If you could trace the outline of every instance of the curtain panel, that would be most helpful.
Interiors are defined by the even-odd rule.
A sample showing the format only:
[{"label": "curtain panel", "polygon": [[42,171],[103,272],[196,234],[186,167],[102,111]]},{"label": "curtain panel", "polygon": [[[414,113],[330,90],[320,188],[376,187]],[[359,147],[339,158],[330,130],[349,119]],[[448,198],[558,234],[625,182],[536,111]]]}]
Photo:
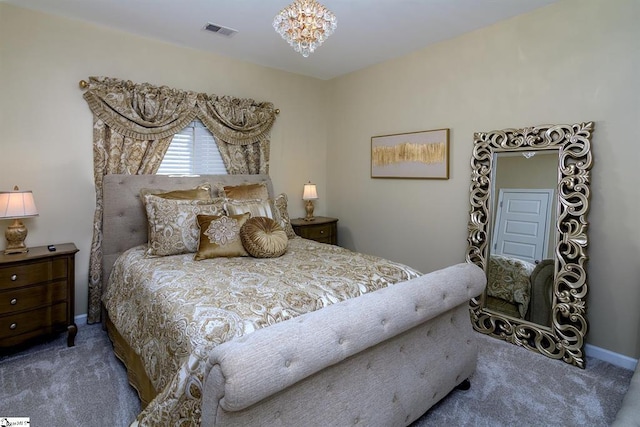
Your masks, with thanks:
[{"label": "curtain panel", "polygon": [[103,291],[102,262],[102,230],[103,210],[102,189],[103,177],[107,174],[153,174],[157,171],[174,135],[183,129],[196,118],[200,119],[215,137],[228,174],[269,173],[270,131],[275,121],[276,111],[271,103],[186,91],[143,83],[139,84],[110,77],[90,77],[83,96],[94,116],[93,127],[94,175],[96,197],[92,244],[90,249],[88,323],[101,322],[101,299]]}]

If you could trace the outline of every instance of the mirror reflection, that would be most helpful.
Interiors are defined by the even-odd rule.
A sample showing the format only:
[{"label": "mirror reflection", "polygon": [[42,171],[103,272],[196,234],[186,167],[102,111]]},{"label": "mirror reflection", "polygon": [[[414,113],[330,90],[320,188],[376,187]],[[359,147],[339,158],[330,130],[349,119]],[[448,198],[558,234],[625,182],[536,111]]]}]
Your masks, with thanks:
[{"label": "mirror reflection", "polygon": [[471,320],[476,331],[504,340],[576,366],[584,368],[584,341],[588,328],[586,319],[587,273],[586,269],[588,240],[587,232],[590,191],[590,171],[593,161],[590,145],[593,122],[569,124],[543,125],[518,129],[514,128],[475,133],[471,161],[470,210],[466,261],[474,263],[487,271],[488,291],[470,301]]},{"label": "mirror reflection", "polygon": [[493,213],[489,235],[490,239],[487,273],[486,308],[506,316],[529,321],[545,327],[551,327],[554,274],[554,248],[556,244],[556,230],[558,149],[547,150],[494,153],[490,195],[490,208]]}]

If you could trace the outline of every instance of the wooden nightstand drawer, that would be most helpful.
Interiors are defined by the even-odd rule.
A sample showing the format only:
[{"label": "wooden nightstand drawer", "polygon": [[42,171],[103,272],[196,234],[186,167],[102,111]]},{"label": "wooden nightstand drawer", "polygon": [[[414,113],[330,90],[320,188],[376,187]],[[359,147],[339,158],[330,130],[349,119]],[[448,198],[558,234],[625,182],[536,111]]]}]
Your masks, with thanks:
[{"label": "wooden nightstand drawer", "polygon": [[34,331],[52,331],[55,326],[62,326],[65,330],[67,319],[67,303],[61,303],[52,306],[46,307],[40,309],[2,317],[0,317],[0,339],[8,338]]},{"label": "wooden nightstand drawer", "polygon": [[73,346],[77,330],[74,320],[75,266],[75,254],[79,251],[73,243],[55,244],[55,250],[49,250],[48,246],[30,247],[27,252],[15,254],[0,254],[0,354],[9,351],[17,351],[37,337],[67,331],[67,346]]},{"label": "wooden nightstand drawer", "polygon": [[305,238],[308,238],[313,240],[320,239],[330,239],[333,234],[333,229],[332,224],[323,224],[325,225],[309,226],[304,228],[302,232]]},{"label": "wooden nightstand drawer", "polygon": [[333,244],[337,244],[337,218],[321,217],[317,217],[312,221],[306,221],[303,219],[292,219],[291,222],[293,229],[298,236],[322,243]]},{"label": "wooden nightstand drawer", "polygon": [[65,280],[52,283],[0,292],[0,314],[8,314],[24,310],[50,305],[55,302],[64,301],[67,295],[67,284]]},{"label": "wooden nightstand drawer", "polygon": [[67,275],[67,259],[61,258],[59,259],[42,261],[16,265],[5,267],[0,267],[0,290],[21,287],[27,285],[39,283],[54,279],[65,278]]}]

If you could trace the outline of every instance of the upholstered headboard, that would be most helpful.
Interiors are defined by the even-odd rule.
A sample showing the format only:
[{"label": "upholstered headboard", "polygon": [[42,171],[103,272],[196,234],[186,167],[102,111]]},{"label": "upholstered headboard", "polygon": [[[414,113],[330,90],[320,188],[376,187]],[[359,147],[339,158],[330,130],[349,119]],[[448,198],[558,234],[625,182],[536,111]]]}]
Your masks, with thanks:
[{"label": "upholstered headboard", "polygon": [[193,188],[204,183],[210,183],[215,192],[216,182],[225,185],[235,185],[266,181],[270,197],[274,196],[271,178],[267,175],[207,175],[183,177],[174,177],[163,175],[105,175],[103,183],[103,239],[102,243],[103,259],[103,293],[106,289],[106,285],[113,265],[118,256],[128,249],[147,242],[147,217],[140,196],[140,190],[144,188],[150,189],[177,190]]}]

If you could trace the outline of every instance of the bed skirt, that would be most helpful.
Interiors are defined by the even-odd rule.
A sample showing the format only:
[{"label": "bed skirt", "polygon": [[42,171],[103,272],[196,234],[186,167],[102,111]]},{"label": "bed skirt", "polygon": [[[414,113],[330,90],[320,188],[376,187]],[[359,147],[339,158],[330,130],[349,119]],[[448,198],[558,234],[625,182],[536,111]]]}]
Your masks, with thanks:
[{"label": "bed skirt", "polygon": [[106,315],[106,328],[110,339],[113,345],[115,355],[124,365],[127,371],[128,381],[131,386],[136,390],[141,401],[141,409],[145,408],[151,400],[153,400],[158,393],[153,386],[145,372],[140,358],[130,347],[117,330],[107,315]]}]

